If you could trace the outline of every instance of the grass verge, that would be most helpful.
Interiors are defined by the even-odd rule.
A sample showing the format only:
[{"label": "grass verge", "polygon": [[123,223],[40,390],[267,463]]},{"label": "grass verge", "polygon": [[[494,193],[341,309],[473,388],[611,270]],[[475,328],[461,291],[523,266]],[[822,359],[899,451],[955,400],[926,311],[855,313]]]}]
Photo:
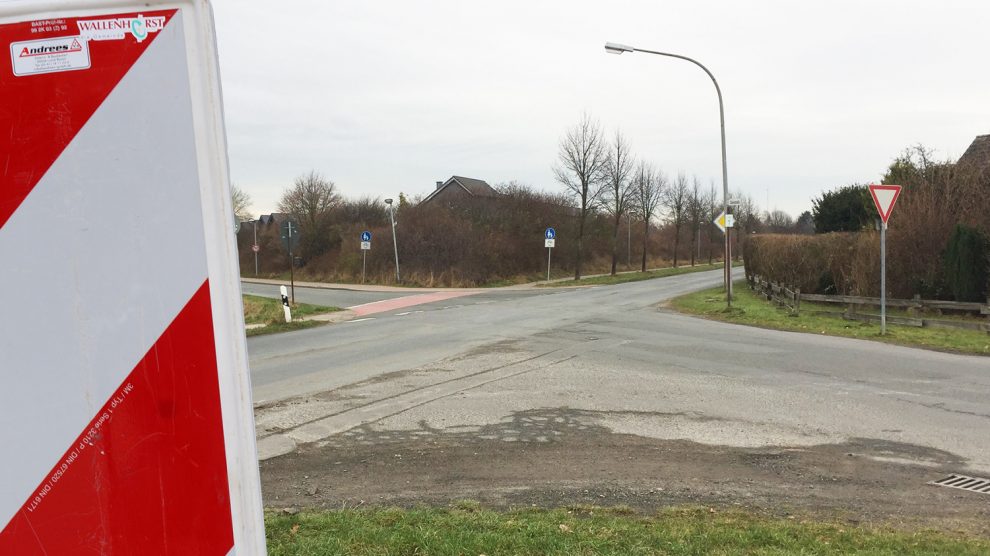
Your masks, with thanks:
[{"label": "grass verge", "polygon": [[988,554],[990,543],[984,539],[927,531],[910,532],[815,521],[763,517],[737,510],[723,512],[704,508],[667,510],[652,516],[637,515],[629,509],[580,508],[549,510],[532,509],[500,512],[479,509],[477,505],[463,503],[453,508],[339,510],[291,515],[267,513],[266,520],[269,555],[394,555],[403,554],[461,555],[500,554],[525,555],[780,554],[960,554]]},{"label": "grass verge", "polygon": [[726,310],[724,293],[721,287],[682,296],[671,301],[671,307],[681,312],[723,321],[772,329],[838,336],[879,341],[902,345],[969,354],[990,355],[990,335],[978,331],[911,327],[888,324],[887,335],[881,337],[879,324],[844,320],[840,317],[809,314],[813,304],[802,303],[801,315],[793,315],[789,310],[777,307],[751,291],[745,282],[741,281],[736,284],[732,310]]},{"label": "grass verge", "polygon": [[[653,279],[691,273],[715,270],[723,268],[722,262],[711,265],[706,264],[700,265],[665,268],[643,272],[631,272],[621,273],[614,276],[608,275],[589,277],[578,280],[567,280],[538,284],[537,287],[560,287],[602,285],[609,285]],[[734,263],[733,267],[740,266],[740,263]]]},{"label": "grass verge", "polygon": [[258,328],[251,328],[246,331],[247,336],[256,336],[298,330],[320,326],[327,323],[318,321],[296,320],[301,317],[340,311],[339,307],[329,307],[299,303],[292,305],[293,322],[289,323],[284,322],[284,312],[280,301],[276,299],[250,295],[243,295],[244,314],[245,324],[264,324],[265,326]]}]

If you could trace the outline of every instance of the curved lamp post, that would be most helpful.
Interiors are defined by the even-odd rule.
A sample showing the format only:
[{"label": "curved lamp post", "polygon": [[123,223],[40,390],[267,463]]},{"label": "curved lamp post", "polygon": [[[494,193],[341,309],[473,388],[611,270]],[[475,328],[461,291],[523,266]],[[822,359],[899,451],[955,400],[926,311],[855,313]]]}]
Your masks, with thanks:
[{"label": "curved lamp post", "polygon": [[[723,101],[720,88],[713,74],[701,63],[691,58],[681,55],[636,48],[628,45],[606,42],[605,47],[606,52],[619,55],[625,52],[640,52],[681,59],[693,63],[702,69],[711,78],[717,93],[719,104],[721,135],[722,179],[723,191],[723,210],[728,214],[729,203],[727,177],[725,130]],[[730,255],[730,228],[726,228],[724,252],[724,278],[727,297],[727,303],[731,308],[732,294],[732,271]]]}]

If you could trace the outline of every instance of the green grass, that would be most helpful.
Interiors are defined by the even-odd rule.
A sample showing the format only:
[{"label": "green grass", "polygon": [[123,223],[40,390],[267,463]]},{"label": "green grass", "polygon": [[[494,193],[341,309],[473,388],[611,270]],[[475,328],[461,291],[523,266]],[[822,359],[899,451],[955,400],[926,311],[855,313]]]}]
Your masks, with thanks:
[{"label": "green grass", "polygon": [[265,324],[266,327],[247,329],[246,336],[253,336],[277,333],[298,330],[324,325],[326,322],[295,320],[301,317],[340,311],[339,307],[329,307],[300,303],[292,305],[292,312],[293,322],[289,323],[284,322],[284,314],[281,301],[276,299],[250,295],[243,295],[244,314],[245,324]]},{"label": "green grass", "polygon": [[887,342],[902,345],[971,354],[990,355],[990,335],[984,332],[954,329],[921,328],[888,324],[887,335],[881,336],[879,324],[843,320],[839,316],[810,315],[813,304],[802,303],[802,313],[796,316],[786,309],[778,307],[750,290],[746,282],[738,282],[734,290],[735,297],[731,311],[726,309],[724,292],[721,287],[682,296],[671,301],[671,306],[679,311],[722,321],[773,329],[839,336]]},{"label": "green grass", "polygon": [[[600,285],[609,285],[653,279],[691,273],[715,270],[723,268],[722,262],[711,265],[701,264],[694,266],[684,266],[659,269],[645,272],[633,272],[621,273],[614,276],[606,275],[583,278],[577,281],[569,280],[539,284],[538,287],[562,287]],[[734,263],[738,267],[741,263]]]},{"label": "green grass", "polygon": [[490,555],[593,555],[816,554],[879,554],[902,555],[988,554],[990,542],[983,539],[926,531],[911,532],[877,528],[853,527],[839,523],[763,517],[736,510],[725,512],[702,508],[668,510],[652,516],[640,516],[628,509],[576,508],[544,511],[535,509],[501,512],[482,510],[475,504],[461,504],[451,509],[385,509],[341,510],[291,515],[270,512],[265,516],[269,555]]}]

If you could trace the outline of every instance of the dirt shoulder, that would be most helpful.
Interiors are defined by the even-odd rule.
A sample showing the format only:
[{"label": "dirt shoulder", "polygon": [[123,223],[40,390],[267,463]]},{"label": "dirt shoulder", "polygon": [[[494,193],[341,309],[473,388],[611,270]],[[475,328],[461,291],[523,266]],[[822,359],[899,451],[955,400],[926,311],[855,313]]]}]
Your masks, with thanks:
[{"label": "dirt shoulder", "polygon": [[[646,512],[670,506],[697,504],[721,508],[738,507],[778,516],[804,516],[860,523],[960,531],[990,538],[990,496],[928,485],[961,463],[952,454],[905,444],[866,439],[813,447],[744,449],[704,445],[686,441],[664,441],[616,433],[591,425],[567,409],[526,411],[516,415],[511,422],[464,434],[431,430],[384,432],[361,427],[322,442],[300,446],[294,453],[261,462],[264,498],[268,507],[320,508],[437,505],[468,499],[496,508],[527,506],[547,508],[578,504],[609,506],[622,505]],[[927,466],[904,462],[928,461]]]}]

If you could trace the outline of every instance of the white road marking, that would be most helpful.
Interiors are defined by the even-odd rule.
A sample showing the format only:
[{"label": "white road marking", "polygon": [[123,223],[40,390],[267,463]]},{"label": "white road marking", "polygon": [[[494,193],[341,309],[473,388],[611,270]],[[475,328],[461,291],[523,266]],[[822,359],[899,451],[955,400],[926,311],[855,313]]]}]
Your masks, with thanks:
[{"label": "white road marking", "polygon": [[369,318],[364,318],[352,320],[346,322],[353,323],[354,323],[366,321],[375,320],[375,317],[367,317]]}]

